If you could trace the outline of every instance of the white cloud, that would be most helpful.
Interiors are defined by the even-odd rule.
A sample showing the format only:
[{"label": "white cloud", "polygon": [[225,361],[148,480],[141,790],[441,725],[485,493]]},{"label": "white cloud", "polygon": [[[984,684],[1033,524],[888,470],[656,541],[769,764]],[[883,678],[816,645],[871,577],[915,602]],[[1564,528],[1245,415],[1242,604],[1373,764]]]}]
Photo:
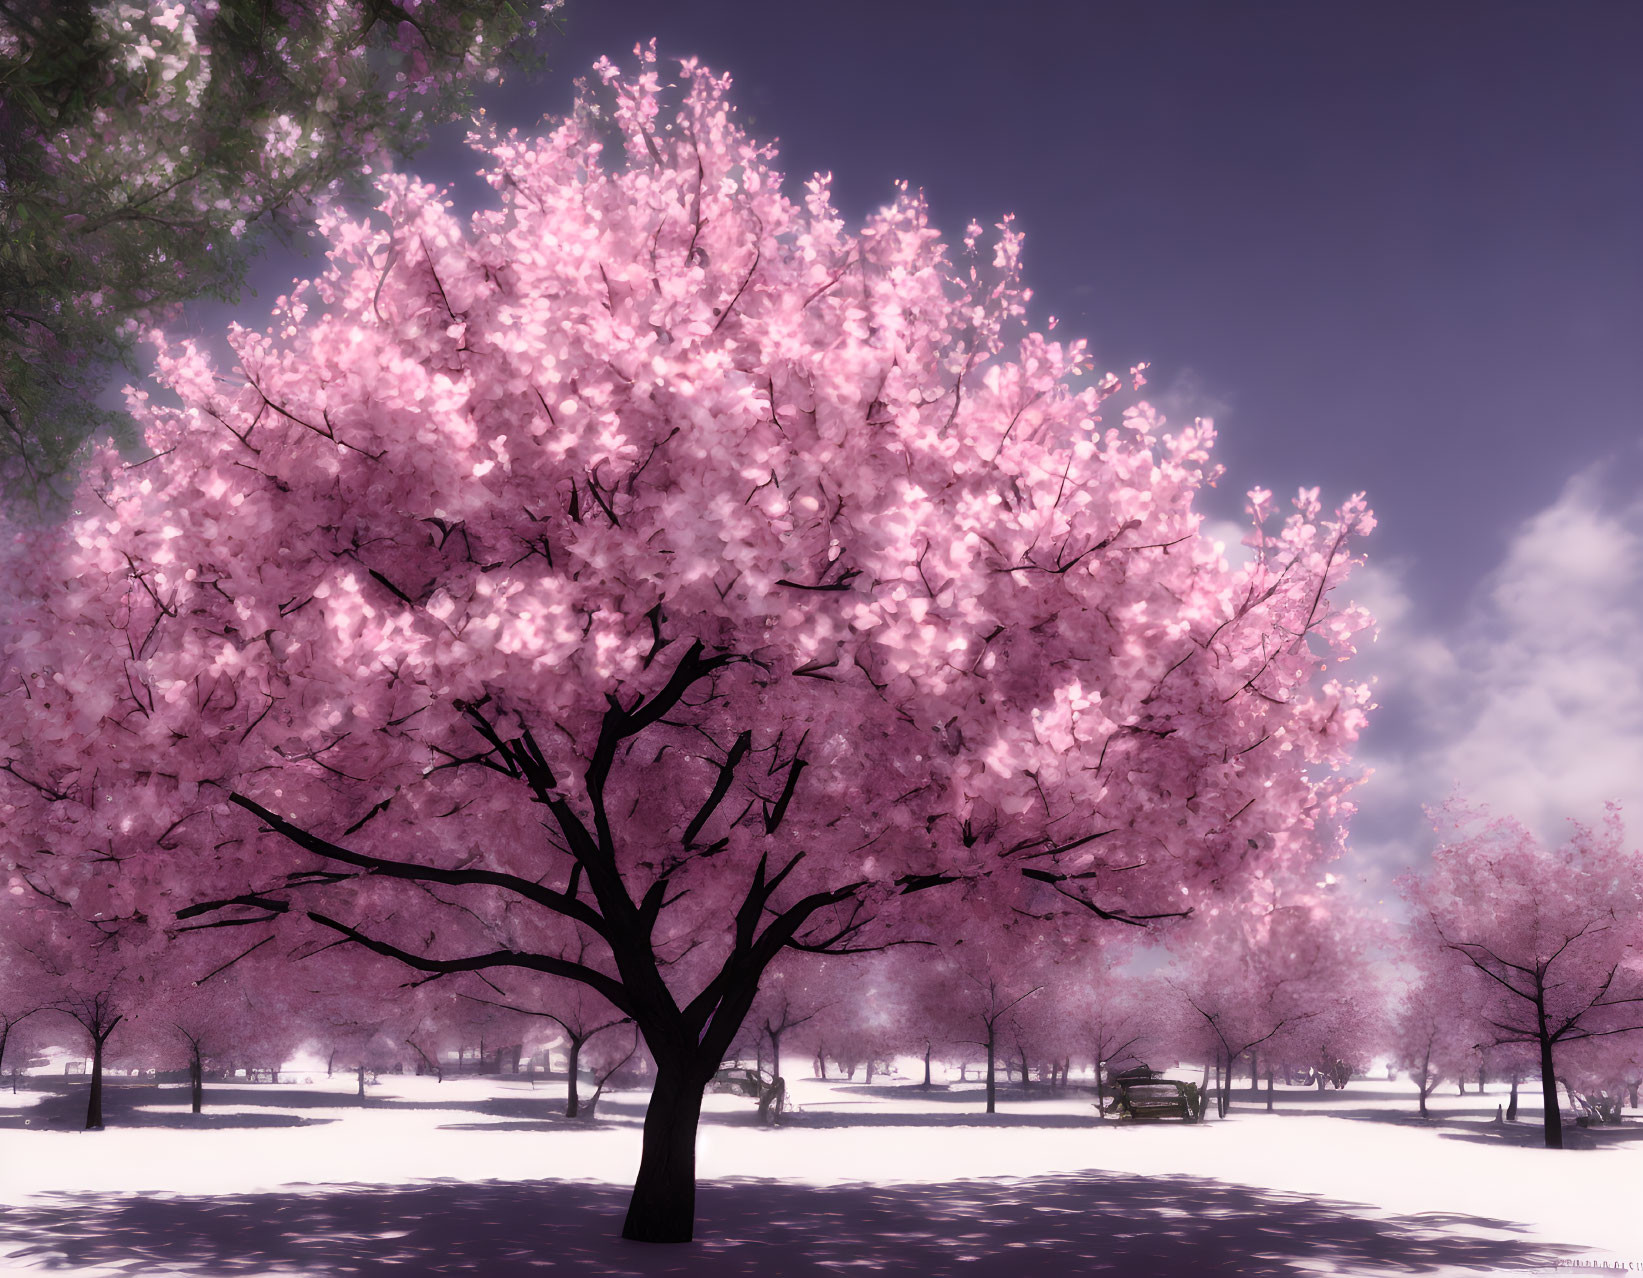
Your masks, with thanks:
[{"label": "white cloud", "polygon": [[1254,558],[1254,549],[1243,544],[1243,539],[1251,530],[1252,524],[1207,517],[1200,527],[1201,534],[1210,540],[1221,544],[1223,556],[1231,569],[1235,570]]},{"label": "white cloud", "polygon": [[1369,565],[1354,575],[1345,593],[1366,605],[1380,622],[1380,641],[1360,649],[1359,676],[1374,675],[1385,723],[1372,725],[1358,758],[1376,773],[1356,794],[1360,812],[1352,825],[1355,857],[1379,897],[1389,874],[1422,862],[1436,840],[1419,807],[1439,804],[1454,787],[1500,814],[1517,816],[1543,839],[1562,842],[1571,817],[1593,825],[1602,819],[1604,801],[1619,798],[1628,812],[1632,835],[1643,838],[1643,500],[1617,501],[1604,492],[1602,469],[1592,468],[1571,477],[1556,501],[1515,528],[1499,565],[1482,581],[1460,623],[1443,631],[1423,622],[1404,587],[1409,565]]}]

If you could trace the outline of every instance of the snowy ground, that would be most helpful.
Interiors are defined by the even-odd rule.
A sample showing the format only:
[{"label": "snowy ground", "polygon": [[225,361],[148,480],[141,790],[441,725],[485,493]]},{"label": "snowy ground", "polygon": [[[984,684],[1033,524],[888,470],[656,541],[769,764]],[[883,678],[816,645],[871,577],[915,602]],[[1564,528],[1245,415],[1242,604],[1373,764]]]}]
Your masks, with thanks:
[{"label": "snowy ground", "polygon": [[1434,1121],[1421,1123],[1408,1084],[1357,1080],[1343,1091],[1279,1090],[1275,1115],[1239,1094],[1230,1118],[1201,1125],[1098,1123],[1085,1092],[1004,1091],[999,1116],[985,1116],[975,1083],[922,1092],[901,1081],[864,1085],[794,1080],[799,1112],[776,1131],[757,1126],[751,1100],[710,1096],[699,1142],[699,1242],[688,1248],[642,1247],[615,1238],[638,1155],[642,1094],[608,1094],[591,1126],[562,1119],[563,1083],[385,1076],[361,1107],[342,1076],[306,1084],[209,1086],[205,1115],[188,1114],[186,1088],[114,1084],[104,1132],[81,1133],[85,1082],[56,1078],[0,1100],[0,1273],[103,1276],[518,1274],[549,1272],[622,1275],[1029,1274],[1219,1275],[1584,1273],[1643,1271],[1643,1122],[1593,1133],[1571,1128],[1565,1152],[1539,1149],[1539,1113],[1525,1104],[1519,1125],[1492,1123],[1501,1092],[1434,1097]]}]

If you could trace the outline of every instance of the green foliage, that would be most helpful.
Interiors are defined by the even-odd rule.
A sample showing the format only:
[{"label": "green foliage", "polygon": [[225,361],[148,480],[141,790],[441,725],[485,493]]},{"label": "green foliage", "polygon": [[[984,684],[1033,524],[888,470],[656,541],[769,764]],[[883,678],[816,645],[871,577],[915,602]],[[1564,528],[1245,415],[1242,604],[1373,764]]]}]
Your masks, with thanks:
[{"label": "green foliage", "polygon": [[[174,320],[185,301],[206,296],[237,304],[250,263],[271,228],[285,245],[313,226],[311,200],[322,191],[335,198],[369,199],[372,184],[360,166],[369,155],[408,156],[426,142],[429,126],[460,117],[470,108],[470,72],[507,56],[509,67],[540,70],[546,57],[521,42],[527,21],[511,0],[435,0],[411,14],[391,0],[358,0],[353,28],[327,27],[319,0],[225,0],[197,41],[210,49],[211,74],[198,103],[170,121],[165,112],[205,59],[168,83],[152,59],[129,71],[100,38],[90,0],[0,0],[0,369],[0,490],[48,509],[60,505],[73,484],[76,455],[92,437],[136,438],[127,414],[97,408],[93,402],[113,363],[141,375],[133,353],[139,331]],[[392,102],[375,83],[353,85],[344,100],[320,91],[335,50],[386,46],[403,22],[415,29],[429,70],[441,76],[431,91]],[[303,140],[283,165],[270,162],[263,133],[281,115],[299,123]],[[111,113],[132,155],[112,155],[91,127],[99,109]],[[482,21],[486,43],[464,63]]]}]

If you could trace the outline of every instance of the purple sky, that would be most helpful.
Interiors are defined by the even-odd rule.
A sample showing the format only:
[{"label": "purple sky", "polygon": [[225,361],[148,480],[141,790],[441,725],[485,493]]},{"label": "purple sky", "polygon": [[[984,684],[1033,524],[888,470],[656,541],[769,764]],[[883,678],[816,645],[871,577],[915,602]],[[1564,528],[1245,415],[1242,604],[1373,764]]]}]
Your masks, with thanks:
[{"label": "purple sky", "polygon": [[[1153,397],[1173,419],[1214,416],[1227,474],[1208,511],[1241,520],[1241,493],[1259,483],[1284,498],[1317,484],[1327,505],[1366,489],[1380,522],[1356,596],[1382,618],[1381,638],[1362,664],[1379,675],[1381,708],[1359,755],[1378,775],[1362,789],[1349,874],[1382,896],[1384,879],[1432,845],[1419,804],[1441,800],[1452,781],[1556,836],[1565,815],[1598,818],[1603,797],[1643,799],[1643,463],[1637,407],[1643,382],[1643,6],[1629,0],[1546,3],[980,3],[570,0],[547,75],[483,88],[474,99],[504,131],[568,109],[575,79],[602,53],[623,61],[636,41],[656,36],[664,67],[689,54],[735,78],[734,98],[754,135],[776,139],[790,180],[831,169],[841,210],[853,220],[889,199],[895,178],[925,189],[935,224],[956,240],[969,220],[1016,214],[1037,323],[1053,313],[1112,370],[1150,359]],[[205,335],[227,370],[226,321],[266,329],[273,298],[324,265],[274,248],[250,272],[259,296],[193,306],[177,331]],[[458,215],[498,205],[455,123],[401,168],[452,190]]]}]

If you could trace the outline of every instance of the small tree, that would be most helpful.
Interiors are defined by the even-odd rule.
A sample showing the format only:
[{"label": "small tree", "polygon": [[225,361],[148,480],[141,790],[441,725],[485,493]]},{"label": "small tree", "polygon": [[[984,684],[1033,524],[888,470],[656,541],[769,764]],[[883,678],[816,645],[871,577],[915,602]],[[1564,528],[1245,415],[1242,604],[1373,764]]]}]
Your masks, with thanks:
[{"label": "small tree", "polygon": [[1418,1090],[1418,1107],[1421,1118],[1428,1118],[1427,1100],[1442,1081],[1458,1077],[1475,1054],[1479,1031],[1456,1006],[1454,997],[1446,992],[1441,976],[1430,975],[1411,985],[1404,994],[1392,1022],[1390,1039],[1393,1065],[1406,1071]]},{"label": "small tree", "polygon": [[1426,956],[1441,969],[1444,993],[1488,1033],[1487,1043],[1528,1046],[1539,1058],[1545,1147],[1563,1147],[1558,1093],[1558,1053],[1571,1043],[1643,1032],[1643,858],[1622,848],[1624,833],[1617,805],[1611,803],[1602,833],[1575,821],[1569,843],[1548,849],[1514,818],[1494,819],[1456,799],[1443,808],[1449,827],[1461,836],[1434,852],[1431,872],[1402,880]]},{"label": "small tree", "polygon": [[1167,982],[1176,995],[1184,1031],[1214,1054],[1222,1081],[1217,1096],[1217,1115],[1224,1117],[1229,1109],[1233,1066],[1256,1051],[1302,1042],[1312,1023],[1336,1014],[1341,983],[1362,961],[1350,914],[1319,897],[1267,884],[1254,900],[1215,911],[1172,940],[1176,955],[1167,971]]}]

